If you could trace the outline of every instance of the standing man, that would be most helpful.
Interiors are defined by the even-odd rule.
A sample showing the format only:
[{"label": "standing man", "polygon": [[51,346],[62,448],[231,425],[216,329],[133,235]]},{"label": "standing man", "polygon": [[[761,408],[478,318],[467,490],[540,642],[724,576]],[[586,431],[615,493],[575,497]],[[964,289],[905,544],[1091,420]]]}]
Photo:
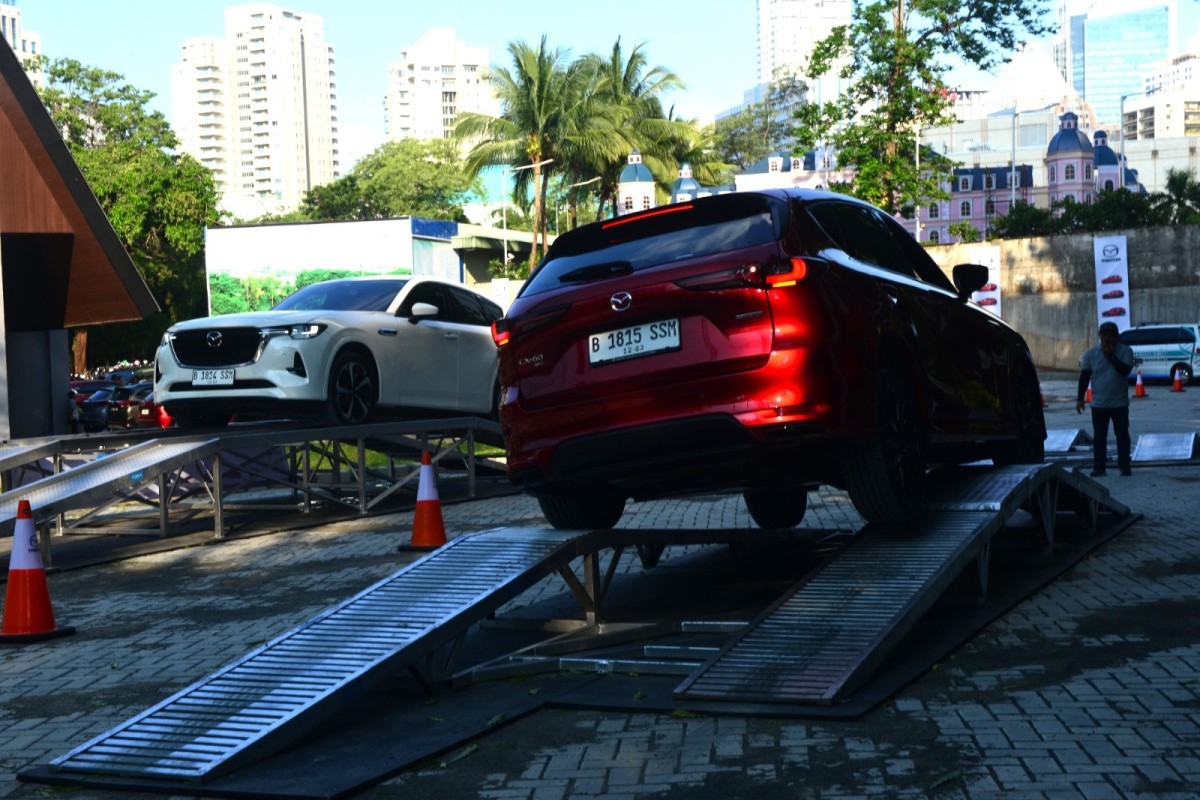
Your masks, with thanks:
[{"label": "standing man", "polygon": [[1127,377],[1134,367],[1134,356],[1131,348],[1119,341],[1117,325],[1112,322],[1103,322],[1099,328],[1100,344],[1087,350],[1080,359],[1081,370],[1077,394],[1076,411],[1082,414],[1085,393],[1090,381],[1093,394],[1092,406],[1093,438],[1093,465],[1092,476],[1104,476],[1106,471],[1108,429],[1111,421],[1116,440],[1118,466],[1122,477],[1131,475],[1131,453],[1129,429],[1129,397]]}]

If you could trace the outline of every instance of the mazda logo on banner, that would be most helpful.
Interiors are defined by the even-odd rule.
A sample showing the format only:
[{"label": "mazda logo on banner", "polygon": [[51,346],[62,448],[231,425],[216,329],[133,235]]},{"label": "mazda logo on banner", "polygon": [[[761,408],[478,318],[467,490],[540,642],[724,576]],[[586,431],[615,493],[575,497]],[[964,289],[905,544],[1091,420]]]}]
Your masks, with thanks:
[{"label": "mazda logo on banner", "polygon": [[1132,288],[1128,284],[1129,279],[1125,236],[1118,235],[1094,238],[1095,292],[1097,308],[1097,326],[1104,322],[1115,322],[1120,330],[1130,327],[1131,311],[1133,297]]}]

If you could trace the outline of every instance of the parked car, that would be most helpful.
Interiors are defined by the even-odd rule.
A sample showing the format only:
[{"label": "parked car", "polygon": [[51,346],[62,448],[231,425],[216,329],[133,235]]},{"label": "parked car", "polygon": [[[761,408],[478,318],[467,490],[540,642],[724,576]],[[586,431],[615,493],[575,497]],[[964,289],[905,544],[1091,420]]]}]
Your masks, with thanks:
[{"label": "parked car", "polygon": [[89,379],[77,379],[69,381],[69,387],[74,393],[77,403],[81,405],[92,393],[100,389],[110,389],[118,385],[111,380]]},{"label": "parked car", "polygon": [[[1191,381],[1200,363],[1200,354],[1196,349],[1200,344],[1200,323],[1179,323],[1175,324],[1145,323],[1121,332],[1119,337],[1122,342],[1130,346],[1134,354],[1138,368],[1146,379],[1158,379],[1173,380],[1177,372],[1181,373],[1182,381],[1185,385]],[[1135,380],[1136,374],[1131,372],[1130,379]]]},{"label": "parked car", "polygon": [[155,401],[154,393],[152,392],[137,404],[136,409],[135,425],[140,428],[168,428],[173,426],[175,422],[167,409]]},{"label": "parked car", "polygon": [[89,394],[79,405],[81,413],[80,417],[81,429],[86,432],[94,433],[106,430],[108,426],[108,409],[110,399],[116,387],[108,388],[98,388]]},{"label": "parked car", "polygon": [[304,287],[269,310],[178,322],[167,331],[155,357],[159,374],[154,393],[183,427],[224,424],[231,415],[315,415],[332,425],[358,424],[370,419],[377,408],[418,408],[481,415],[494,413],[498,391],[496,353],[489,326],[504,313],[494,301],[464,286],[418,276],[379,276],[328,281]]},{"label": "parked car", "polygon": [[108,401],[107,416],[107,426],[111,429],[123,429],[135,427],[137,423],[138,409],[139,403],[149,395],[153,388],[153,382],[142,382],[127,386],[118,386],[113,389]]},{"label": "parked car", "polygon": [[765,527],[793,527],[806,513],[806,490],[820,483],[843,487],[866,519],[887,522],[908,520],[921,511],[928,466],[990,458],[998,462],[1041,462],[1046,434],[1037,375],[1027,344],[1017,332],[967,298],[987,282],[986,266],[958,265],[952,283],[908,233],[880,209],[843,195],[805,190],[771,190],[717,195],[598,222],[561,235],[493,330],[500,351],[501,419],[511,480],[536,495],[548,522],[559,528],[601,528],[617,524],[627,501],[706,491],[741,491],[755,523]]}]

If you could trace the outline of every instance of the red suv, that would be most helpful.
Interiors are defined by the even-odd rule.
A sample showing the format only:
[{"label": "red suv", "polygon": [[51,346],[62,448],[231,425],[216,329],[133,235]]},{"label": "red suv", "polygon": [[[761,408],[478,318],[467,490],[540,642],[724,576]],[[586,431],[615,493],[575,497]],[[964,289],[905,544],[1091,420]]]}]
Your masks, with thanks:
[{"label": "red suv", "polygon": [[938,462],[1041,462],[1045,432],[1038,379],[1027,345],[1017,332],[967,298],[987,281],[986,266],[958,265],[951,283],[910,234],[883,211],[847,196],[799,189],[722,194],[583,226],[559,237],[493,331],[500,352],[500,407],[511,481],[536,495],[549,523],[560,528],[601,528],[616,525],[629,498],[638,500],[702,491],[741,491],[754,521],[762,527],[794,527],[805,515],[807,490],[822,483],[845,488],[860,513],[871,521],[905,521],[921,511],[927,467]]}]

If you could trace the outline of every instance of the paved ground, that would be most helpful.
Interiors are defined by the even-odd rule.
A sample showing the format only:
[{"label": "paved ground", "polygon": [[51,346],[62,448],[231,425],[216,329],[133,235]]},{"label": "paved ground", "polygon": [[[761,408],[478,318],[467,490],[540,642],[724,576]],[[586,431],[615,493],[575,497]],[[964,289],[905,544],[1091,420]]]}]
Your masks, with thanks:
[{"label": "paved ground", "polygon": [[[492,798],[839,798],[844,797],[1195,798],[1200,786],[1200,544],[1195,521],[1200,464],[1137,466],[1133,478],[1102,478],[1115,497],[1145,517],[1057,581],[1030,597],[888,703],[857,721],[813,721],[780,718],[552,710],[499,727],[470,746],[365,791],[363,797]],[[16,781],[16,771],[49,761],[398,568],[410,556],[396,552],[411,530],[411,514],[396,514],[154,554],[92,568],[51,574],[51,591],[58,620],[78,628],[76,635],[48,642],[0,649],[0,797],[125,797],[117,792],[59,789]],[[712,497],[637,505],[622,523],[631,527],[751,527],[739,499]],[[503,525],[544,525],[535,503],[520,495],[444,507],[448,536]],[[1200,388],[1179,395],[1160,385],[1132,406],[1134,432],[1200,429]],[[1073,411],[1073,385],[1062,376],[1043,381],[1051,428],[1086,425]],[[856,527],[857,519],[840,494],[823,490],[806,525],[829,528]],[[683,554],[668,549],[664,563]]]}]

